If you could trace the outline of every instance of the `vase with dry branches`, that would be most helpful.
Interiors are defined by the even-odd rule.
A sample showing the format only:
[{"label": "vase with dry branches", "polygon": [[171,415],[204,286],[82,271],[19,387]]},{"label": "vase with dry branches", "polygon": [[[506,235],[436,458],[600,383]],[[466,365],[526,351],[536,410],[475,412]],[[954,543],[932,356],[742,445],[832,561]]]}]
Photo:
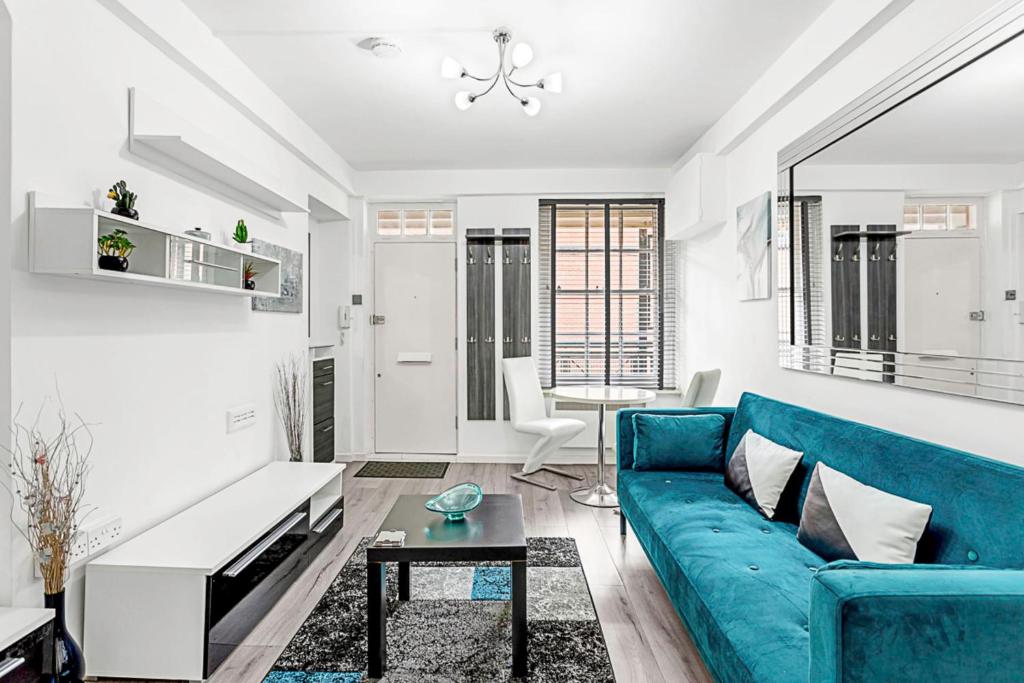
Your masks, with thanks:
[{"label": "vase with dry branches", "polygon": [[64,590],[72,555],[85,507],[83,503],[84,487],[92,445],[91,431],[81,417],[69,418],[61,403],[52,427],[44,430],[40,425],[46,411],[42,408],[32,423],[26,426],[16,413],[11,429],[12,441],[9,449],[11,492],[24,514],[24,520],[16,520],[14,525],[27,540],[44,581],[44,605],[56,611],[53,626],[54,643],[52,680],[76,682],[83,680],[85,669],[81,650],[66,628],[64,605]]},{"label": "vase with dry branches", "polygon": [[308,410],[307,402],[308,378],[306,358],[300,354],[291,356],[276,363],[274,393],[275,405],[285,433],[291,461],[300,463],[303,459],[303,441]]}]

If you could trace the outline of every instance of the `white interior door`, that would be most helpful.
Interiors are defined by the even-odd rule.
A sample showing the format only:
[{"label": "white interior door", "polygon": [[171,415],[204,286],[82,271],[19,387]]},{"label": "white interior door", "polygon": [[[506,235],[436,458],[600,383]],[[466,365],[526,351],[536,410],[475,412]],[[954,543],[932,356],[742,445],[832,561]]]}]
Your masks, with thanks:
[{"label": "white interior door", "polygon": [[456,454],[456,290],[455,247],[454,243],[428,243],[388,242],[376,244],[374,251],[374,313],[377,317],[374,328],[375,396],[375,451],[384,453]]},{"label": "white interior door", "polygon": [[969,358],[959,359],[945,357],[951,355],[974,357],[979,355],[983,321],[976,319],[981,310],[980,275],[980,246],[977,237],[930,236],[920,232],[902,241],[902,256],[904,263],[903,289],[905,298],[902,309],[904,314],[901,349],[911,353],[906,358],[907,362],[933,366],[928,368],[907,367],[904,372],[938,380],[905,378],[901,384],[957,393],[972,393],[972,388],[962,382],[976,382],[976,363]]}]

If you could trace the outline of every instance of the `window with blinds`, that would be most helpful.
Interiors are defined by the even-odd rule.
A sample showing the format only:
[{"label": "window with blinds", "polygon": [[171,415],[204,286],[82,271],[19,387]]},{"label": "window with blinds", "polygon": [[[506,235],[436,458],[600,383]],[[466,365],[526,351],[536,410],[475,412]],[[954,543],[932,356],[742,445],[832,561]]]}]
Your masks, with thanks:
[{"label": "window with blinds", "polygon": [[663,241],[663,200],[639,200],[631,201],[542,201],[540,207],[540,330],[538,367],[544,387],[559,385],[623,385],[658,389],[675,387],[676,256],[673,243]]},{"label": "window with blinds", "polygon": [[[780,342],[800,345],[809,344],[827,344],[826,335],[825,279],[827,265],[824,260],[824,234],[822,210],[822,198],[818,196],[798,196],[793,198],[793,225],[789,226],[789,213],[788,198],[780,198],[777,214],[779,223],[777,246],[779,263],[777,284],[780,297],[787,302],[790,296],[794,297],[793,337],[790,341],[789,314],[781,305],[779,311]],[[790,283],[790,249],[794,250],[793,282]]]}]

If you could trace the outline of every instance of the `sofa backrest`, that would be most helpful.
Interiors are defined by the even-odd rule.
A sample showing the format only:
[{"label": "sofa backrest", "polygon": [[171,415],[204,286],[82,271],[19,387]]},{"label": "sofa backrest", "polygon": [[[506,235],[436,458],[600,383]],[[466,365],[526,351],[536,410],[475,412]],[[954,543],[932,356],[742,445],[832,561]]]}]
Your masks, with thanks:
[{"label": "sofa backrest", "polygon": [[814,465],[820,461],[872,487],[933,506],[932,518],[918,549],[917,562],[1024,568],[1024,469],[753,394],[745,393],[740,400],[729,433],[725,457],[730,458],[740,439],[748,429],[786,446],[804,452],[803,460],[783,495],[775,518],[797,523]]}]

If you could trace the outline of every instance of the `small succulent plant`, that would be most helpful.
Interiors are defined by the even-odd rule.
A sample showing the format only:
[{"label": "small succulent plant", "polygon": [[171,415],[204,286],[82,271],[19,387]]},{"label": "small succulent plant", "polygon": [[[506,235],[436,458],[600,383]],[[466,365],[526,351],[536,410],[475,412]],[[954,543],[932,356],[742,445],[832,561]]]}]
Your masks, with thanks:
[{"label": "small succulent plant", "polygon": [[108,192],[107,197],[115,201],[115,206],[121,209],[128,210],[133,209],[138,196],[135,192],[130,192],[127,188],[126,181],[120,179]]},{"label": "small succulent plant", "polygon": [[101,236],[97,239],[98,245],[98,254],[105,256],[115,256],[126,257],[131,254],[135,247],[128,237],[126,231],[117,229],[112,232]]},{"label": "small succulent plant", "polygon": [[237,244],[244,244],[248,243],[249,239],[248,229],[245,223],[244,219],[239,219],[235,227],[232,238]]}]

